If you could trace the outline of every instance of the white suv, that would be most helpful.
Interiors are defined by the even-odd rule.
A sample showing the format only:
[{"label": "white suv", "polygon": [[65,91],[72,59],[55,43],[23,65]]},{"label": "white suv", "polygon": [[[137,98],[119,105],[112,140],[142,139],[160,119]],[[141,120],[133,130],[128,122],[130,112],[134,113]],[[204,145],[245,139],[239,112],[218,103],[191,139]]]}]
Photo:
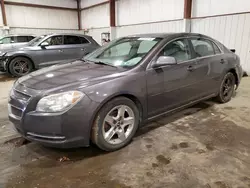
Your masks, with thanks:
[{"label": "white suv", "polygon": [[32,35],[7,35],[9,36],[5,36],[0,39],[0,50],[10,49],[15,47],[19,47],[23,45],[24,45],[36,37]]}]

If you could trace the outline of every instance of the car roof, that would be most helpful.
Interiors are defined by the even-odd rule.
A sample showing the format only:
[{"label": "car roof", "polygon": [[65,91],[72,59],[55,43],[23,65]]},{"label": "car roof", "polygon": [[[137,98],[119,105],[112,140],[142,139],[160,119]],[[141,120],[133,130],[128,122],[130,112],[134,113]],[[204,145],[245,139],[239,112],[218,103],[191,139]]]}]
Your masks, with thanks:
[{"label": "car roof", "polygon": [[127,37],[134,37],[149,38],[165,38],[172,37],[170,38],[175,37],[179,37],[192,36],[207,37],[207,36],[201,34],[195,33],[187,33],[184,32],[180,33],[154,33],[142,34],[130,35]]},{"label": "car roof", "polygon": [[46,34],[47,36],[60,35],[68,35],[77,36],[82,37],[80,36],[85,37],[90,37],[92,36],[82,34],[74,33],[53,33],[51,34]]}]

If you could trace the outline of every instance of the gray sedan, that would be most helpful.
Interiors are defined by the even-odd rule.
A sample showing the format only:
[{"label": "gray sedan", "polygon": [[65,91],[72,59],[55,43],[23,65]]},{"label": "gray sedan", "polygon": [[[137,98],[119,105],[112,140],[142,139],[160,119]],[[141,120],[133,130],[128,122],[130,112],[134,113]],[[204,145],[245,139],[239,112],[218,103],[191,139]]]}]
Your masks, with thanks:
[{"label": "gray sedan", "polygon": [[131,36],[118,39],[86,56],[84,59],[67,64],[49,67],[35,72],[21,78],[16,81],[11,92],[9,102],[9,117],[15,126],[17,131],[25,138],[48,146],[69,148],[74,147],[88,146],[91,141],[103,150],[110,151],[120,149],[130,142],[139,127],[143,126],[147,122],[160,116],[189,106],[215,96],[219,102],[224,103],[230,101],[235,89],[240,83],[242,72],[239,57],[217,41],[207,36],[196,34],[178,33],[180,34],[152,34]]},{"label": "gray sedan", "polygon": [[0,58],[0,67],[3,67],[4,71],[7,71],[11,74],[18,77],[23,76],[31,72],[36,69],[56,64],[60,64],[81,58],[85,55],[93,51],[99,47],[96,41],[91,37],[86,35],[72,34],[54,34],[50,35],[43,35],[36,38],[29,42],[26,46],[19,48],[4,50],[1,51]]}]

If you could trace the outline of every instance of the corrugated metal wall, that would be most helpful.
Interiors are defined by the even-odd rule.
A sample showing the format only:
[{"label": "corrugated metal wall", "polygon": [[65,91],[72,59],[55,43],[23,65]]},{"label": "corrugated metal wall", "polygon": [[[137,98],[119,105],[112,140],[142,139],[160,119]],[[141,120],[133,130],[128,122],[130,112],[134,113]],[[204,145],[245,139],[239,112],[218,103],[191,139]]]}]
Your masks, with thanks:
[{"label": "corrugated metal wall", "polygon": [[[236,4],[235,1],[223,0],[218,1],[216,0],[193,0],[193,8],[192,17],[198,17],[197,19],[193,19],[191,23],[191,31],[208,35],[218,40],[224,44],[229,48],[233,48],[236,49],[236,53],[240,56],[242,65],[245,70],[250,72],[250,13],[246,13],[240,14],[224,16],[220,14],[230,14],[250,11],[250,0],[238,0]],[[216,16],[214,17],[208,17],[210,16]],[[206,17],[204,18],[198,18],[200,17]]]},{"label": "corrugated metal wall", "polygon": [[109,4],[105,4],[100,6],[99,6],[89,9],[82,11],[81,16],[82,14],[82,24],[83,28],[96,28],[105,27],[109,27],[109,17],[110,19],[109,12]]},{"label": "corrugated metal wall", "polygon": [[183,21],[181,20],[179,21],[161,22],[157,23],[143,24],[126,26],[118,27],[116,33],[117,33],[117,37],[120,37],[133,34],[150,33],[170,32],[181,32],[183,28]]},{"label": "corrugated metal wall", "polygon": [[[37,8],[20,6],[10,5],[5,5],[7,21],[8,25],[10,28],[9,33],[19,33],[17,34],[25,33],[39,35],[39,34],[59,32],[77,32],[78,25],[77,16],[77,12],[68,10],[60,10]],[[44,5],[56,6],[72,8],[76,8],[77,6],[75,1],[71,0],[62,0],[58,1],[44,0],[8,0],[8,1],[28,3]],[[0,26],[3,26],[2,17],[0,13]],[[3,32],[3,30],[0,31]]]},{"label": "corrugated metal wall", "polygon": [[118,24],[117,33],[118,37],[131,34],[143,33],[156,32],[156,33],[161,32],[179,32],[183,30],[182,19],[183,15],[184,7],[184,1],[182,0],[130,0],[122,1],[116,1],[117,13],[117,26]]},{"label": "corrugated metal wall", "polygon": [[77,29],[77,13],[74,11],[59,10],[49,9],[35,8],[20,6],[6,5],[5,7],[6,11],[6,15],[8,24],[11,27],[37,28],[43,28],[62,29]]},{"label": "corrugated metal wall", "polygon": [[6,0],[9,2],[16,2],[27,3],[36,4],[43,5],[56,6],[63,7],[72,8],[76,8],[77,6],[75,1],[73,0]]},{"label": "corrugated metal wall", "polygon": [[83,8],[98,4],[104,2],[108,1],[106,0],[82,0],[81,3],[81,8]]}]

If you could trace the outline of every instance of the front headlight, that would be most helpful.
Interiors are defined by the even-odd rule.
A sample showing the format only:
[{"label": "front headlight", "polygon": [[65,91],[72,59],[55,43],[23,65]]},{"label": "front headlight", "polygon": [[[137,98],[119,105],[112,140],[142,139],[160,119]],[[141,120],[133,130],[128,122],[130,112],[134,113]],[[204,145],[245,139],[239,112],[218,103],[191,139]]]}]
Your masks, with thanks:
[{"label": "front headlight", "polygon": [[49,112],[47,113],[54,112],[60,112],[66,110],[76,104],[84,95],[84,94],[78,91],[69,91],[67,92],[66,92],[50,95],[43,98],[38,102],[36,109],[36,111],[41,112]]}]

